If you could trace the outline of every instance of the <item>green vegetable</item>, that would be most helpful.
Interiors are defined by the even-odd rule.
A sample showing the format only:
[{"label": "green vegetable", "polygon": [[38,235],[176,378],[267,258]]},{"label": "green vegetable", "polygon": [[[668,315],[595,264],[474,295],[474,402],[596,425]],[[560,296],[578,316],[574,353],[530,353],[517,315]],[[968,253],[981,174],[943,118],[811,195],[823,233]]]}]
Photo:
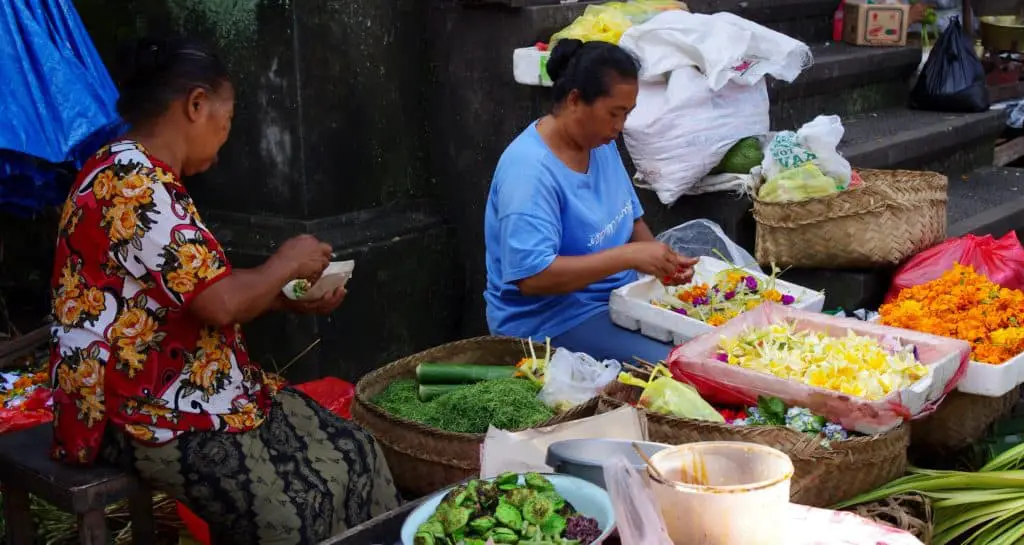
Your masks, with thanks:
[{"label": "green vegetable", "polygon": [[303,279],[295,280],[292,286],[292,292],[295,299],[300,298],[306,294],[313,285],[307,280]]},{"label": "green vegetable", "polygon": [[462,384],[420,384],[418,387],[418,398],[420,401],[427,402],[440,396],[466,386]]},{"label": "green vegetable", "polygon": [[495,512],[495,516],[498,522],[507,527],[515,528],[519,528],[522,526],[523,520],[522,516],[518,509],[510,503],[503,500],[500,500]]},{"label": "green vegetable", "polygon": [[516,366],[499,366],[443,363],[424,363],[417,366],[416,371],[417,380],[421,385],[428,384],[448,385],[453,384],[469,384],[489,380],[493,380],[513,377],[516,371]]},{"label": "green vegetable", "polygon": [[759,139],[755,137],[749,137],[741,140],[734,145],[726,154],[722,160],[709,174],[731,173],[740,174],[748,174],[752,168],[760,165],[764,159],[764,155],[761,143]]},{"label": "green vegetable", "polygon": [[373,398],[372,402],[391,414],[443,430],[462,433],[485,433],[490,425],[503,430],[516,431],[534,427],[552,418],[555,413],[536,397],[540,387],[527,379],[507,378],[467,385],[426,402],[419,401],[416,381],[412,379],[400,379],[389,384],[384,391]]},{"label": "green vegetable", "polygon": [[469,523],[470,528],[475,532],[480,534],[484,534],[493,528],[497,523],[496,518],[489,516],[485,516],[474,520]]},{"label": "green vegetable", "polygon": [[529,473],[525,475],[525,483],[527,487],[540,492],[553,491],[554,487],[551,482],[539,474],[535,473]]},{"label": "green vegetable", "polygon": [[[567,517],[579,516],[557,492],[550,481],[535,472],[523,476],[513,473],[504,473],[492,481],[473,480],[463,486],[455,487],[446,494],[433,515],[416,532],[416,545],[479,545],[489,539],[496,544],[545,545],[578,545],[577,541],[562,538],[567,528]],[[472,517],[466,518],[468,512],[473,512]]]},{"label": "green vegetable", "polygon": [[1024,443],[1006,451],[975,472],[950,471],[909,468],[911,474],[840,504],[835,508],[842,508],[878,500],[905,493],[918,493],[932,500],[935,524],[932,545],[945,545],[955,543],[965,545],[1014,545],[1024,540]]}]

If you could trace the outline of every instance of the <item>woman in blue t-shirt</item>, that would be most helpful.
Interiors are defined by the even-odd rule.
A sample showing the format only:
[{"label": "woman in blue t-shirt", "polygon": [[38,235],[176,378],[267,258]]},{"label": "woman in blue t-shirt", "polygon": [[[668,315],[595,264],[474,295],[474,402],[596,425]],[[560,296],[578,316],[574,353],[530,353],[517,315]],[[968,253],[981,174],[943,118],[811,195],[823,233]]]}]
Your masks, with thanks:
[{"label": "woman in blue t-shirt", "polygon": [[685,284],[692,276],[695,260],[677,254],[655,239],[642,217],[643,211],[615,144],[627,116],[636,104],[638,62],[624,50],[610,43],[561,40],[553,50],[546,68],[553,82],[553,112],[528,126],[505,150],[494,173],[485,215],[486,262],[488,281],[485,294],[488,324],[493,334],[542,339],[549,336],[554,344],[601,359],[660,361],[667,356],[670,346],[613,325],[609,318],[608,303],[611,291],[637,279],[637,271]]}]

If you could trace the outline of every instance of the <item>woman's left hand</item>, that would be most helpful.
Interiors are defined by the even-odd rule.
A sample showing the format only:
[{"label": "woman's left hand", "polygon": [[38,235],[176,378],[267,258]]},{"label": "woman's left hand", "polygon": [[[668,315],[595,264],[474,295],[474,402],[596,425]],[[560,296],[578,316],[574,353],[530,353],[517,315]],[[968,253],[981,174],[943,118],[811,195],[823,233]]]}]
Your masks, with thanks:
[{"label": "woman's left hand", "polygon": [[301,314],[309,314],[326,315],[331,313],[343,302],[347,292],[344,288],[340,287],[334,291],[317,300],[311,301],[301,301],[288,299],[282,295],[283,300],[280,305],[280,310]]}]

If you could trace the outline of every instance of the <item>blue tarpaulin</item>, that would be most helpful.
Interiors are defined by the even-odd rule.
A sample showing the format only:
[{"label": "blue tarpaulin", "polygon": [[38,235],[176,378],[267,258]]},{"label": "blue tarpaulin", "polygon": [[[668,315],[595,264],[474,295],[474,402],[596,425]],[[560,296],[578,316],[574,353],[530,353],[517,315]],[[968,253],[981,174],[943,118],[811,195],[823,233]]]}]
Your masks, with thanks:
[{"label": "blue tarpaulin", "polygon": [[33,210],[59,203],[66,195],[66,174],[78,166],[107,140],[116,136],[123,128],[115,109],[118,92],[70,0],[7,0],[0,3],[0,107],[0,206]]}]

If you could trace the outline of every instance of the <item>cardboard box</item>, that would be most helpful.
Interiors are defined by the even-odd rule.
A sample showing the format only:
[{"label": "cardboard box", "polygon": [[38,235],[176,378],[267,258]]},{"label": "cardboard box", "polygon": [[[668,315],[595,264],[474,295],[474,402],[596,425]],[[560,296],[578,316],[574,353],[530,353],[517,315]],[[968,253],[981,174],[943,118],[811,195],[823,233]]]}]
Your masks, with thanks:
[{"label": "cardboard box", "polygon": [[846,1],[844,15],[844,41],[853,45],[870,46],[906,46],[910,10],[910,4],[871,4],[859,2]]}]

